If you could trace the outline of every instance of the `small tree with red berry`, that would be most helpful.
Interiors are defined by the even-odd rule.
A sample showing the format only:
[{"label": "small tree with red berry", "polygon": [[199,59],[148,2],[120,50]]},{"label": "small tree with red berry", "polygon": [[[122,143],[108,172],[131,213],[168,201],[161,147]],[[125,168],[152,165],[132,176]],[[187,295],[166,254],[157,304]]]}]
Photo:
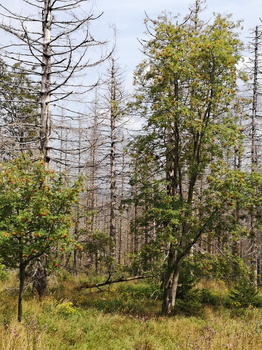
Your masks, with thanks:
[{"label": "small tree with red berry", "polygon": [[22,157],[14,160],[9,163],[4,163],[0,164],[0,262],[10,268],[19,269],[18,321],[22,320],[22,298],[24,289],[26,268],[44,254],[50,253],[51,248],[56,247],[63,250],[67,247],[72,246],[72,240],[69,234],[70,229],[74,224],[74,205],[78,200],[81,182],[78,180],[73,184],[69,186],[66,182],[66,176],[45,168],[45,164],[41,159],[34,161],[26,157]]}]

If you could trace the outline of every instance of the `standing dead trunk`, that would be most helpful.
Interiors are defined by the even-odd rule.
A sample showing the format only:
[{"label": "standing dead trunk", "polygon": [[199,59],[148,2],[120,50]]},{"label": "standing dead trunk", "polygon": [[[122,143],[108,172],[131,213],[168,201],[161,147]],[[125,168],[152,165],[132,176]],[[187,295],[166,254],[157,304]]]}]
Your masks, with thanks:
[{"label": "standing dead trunk", "polygon": [[[50,79],[51,75],[51,37],[52,15],[52,8],[50,0],[44,0],[44,7],[42,13],[42,32],[43,36],[42,49],[42,60],[41,64],[42,68],[41,77],[41,99],[40,103],[41,107],[41,114],[40,118],[41,122],[40,135],[40,151],[44,158],[45,166],[47,170],[49,168],[50,156],[50,147],[51,125],[50,103],[51,95],[50,89],[51,83]],[[37,272],[34,277],[33,283],[34,287],[38,294],[40,298],[47,291],[48,285],[46,275],[46,271],[45,260],[42,256],[39,266],[37,268]]]},{"label": "standing dead trunk", "polygon": [[118,104],[117,97],[117,86],[116,77],[117,69],[115,65],[115,61],[112,57],[111,63],[110,90],[110,236],[112,239],[111,252],[111,256],[114,261],[116,260],[116,252],[117,254],[116,247],[117,239],[116,216],[116,141],[117,143],[116,134],[116,121],[119,116]]},{"label": "standing dead trunk", "polygon": [[35,291],[39,297],[41,299],[43,295],[44,295],[48,288],[48,282],[47,277],[48,279],[47,266],[47,262],[44,256],[39,261],[36,267],[36,269],[33,276],[33,282],[32,287],[34,292]]},{"label": "standing dead trunk", "polygon": [[[259,58],[259,47],[261,35],[259,32],[259,28],[257,25],[255,29],[254,48],[253,87],[252,109],[251,124],[251,172],[258,172],[258,162],[257,137],[258,139],[257,132],[258,105],[258,101],[259,91],[258,92],[259,85],[259,68],[258,64]],[[252,253],[251,257],[252,277],[252,281],[255,288],[257,288],[258,274],[258,254],[257,239],[258,233],[256,227],[256,215],[252,212],[250,216],[250,228],[252,233],[251,238]]]},{"label": "standing dead trunk", "polygon": [[47,167],[50,160],[50,140],[51,128],[50,105],[50,98],[51,92],[50,93],[51,60],[51,35],[52,15],[51,11],[50,0],[45,0],[42,21],[43,40],[42,49],[42,71],[41,78],[42,76],[41,87],[41,118],[40,141],[40,150],[44,157]]}]

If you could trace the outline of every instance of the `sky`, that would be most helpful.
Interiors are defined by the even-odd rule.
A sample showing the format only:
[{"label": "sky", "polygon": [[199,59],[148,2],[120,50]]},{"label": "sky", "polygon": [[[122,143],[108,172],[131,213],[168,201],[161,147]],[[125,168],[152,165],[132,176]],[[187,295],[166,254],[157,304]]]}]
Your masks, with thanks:
[{"label": "sky", "polygon": [[[140,50],[141,46],[138,39],[145,38],[145,24],[144,26],[145,12],[151,20],[157,18],[163,11],[170,12],[175,16],[180,14],[182,19],[189,13],[188,8],[196,0],[90,0],[83,3],[83,8],[87,13],[91,10],[96,15],[103,14],[100,18],[92,22],[90,30],[95,39],[102,40],[112,40],[113,31],[112,26],[116,27],[117,33],[117,50],[115,56],[119,58],[118,62],[123,72],[123,79],[125,80],[124,89],[128,92],[132,92],[132,88],[133,74],[137,65],[141,62],[143,56]],[[262,0],[206,0],[205,6],[206,8],[201,18],[208,20],[213,18],[213,13],[232,14],[232,21],[243,20],[243,28],[240,38],[247,44],[252,38],[251,31],[256,26],[262,24],[260,20],[262,17]],[[7,7],[17,13],[28,14],[26,7],[26,3],[22,0],[0,0],[0,4]],[[92,68],[97,71],[90,74],[92,80],[93,73],[95,77],[100,73],[101,66]],[[29,0],[28,2],[35,3],[37,0]],[[61,1],[57,0],[58,4]],[[2,43],[4,38],[2,37]]]},{"label": "sky", "polygon": [[[112,25],[117,29],[117,50],[115,56],[119,58],[119,64],[124,72],[128,87],[132,86],[132,78],[135,68],[143,58],[143,56],[140,50],[141,46],[138,39],[145,38],[145,28],[144,24],[145,12],[153,20],[164,11],[171,12],[173,16],[180,14],[182,19],[188,12],[188,7],[196,0],[91,0],[86,2],[83,6],[86,11],[90,11],[91,6],[93,6],[92,12],[96,15],[103,13],[101,17],[92,23],[91,28],[91,32],[95,38],[102,40],[111,40],[113,34]],[[206,9],[202,14],[206,20],[212,18],[214,12],[224,14],[232,14],[233,21],[242,20],[244,28],[241,33],[241,39],[247,43],[250,39],[251,35],[250,30],[257,25],[262,24],[259,18],[262,17],[262,0],[206,0],[205,5]],[[26,4],[23,0],[0,0],[1,4],[17,12],[24,12]],[[30,0],[33,4],[35,0]]]},{"label": "sky", "polygon": [[[128,84],[130,84],[135,68],[143,58],[142,54],[139,49],[141,47],[138,40],[145,37],[145,27],[144,25],[145,11],[150,18],[154,19],[164,11],[171,12],[173,16],[180,14],[182,19],[188,12],[188,8],[195,0],[100,0],[94,0],[94,12],[97,13],[103,12],[103,16],[99,19],[98,32],[106,37],[110,34],[110,25],[115,25],[117,32],[117,52],[116,56],[119,57],[119,62],[124,71],[126,72]],[[262,17],[262,0],[207,0],[205,4],[206,9],[202,14],[206,20],[212,18],[213,13],[232,14],[232,21],[243,20],[243,25],[244,29],[241,32],[241,39],[247,43],[250,41],[251,31],[256,25],[262,24],[259,18]]]}]

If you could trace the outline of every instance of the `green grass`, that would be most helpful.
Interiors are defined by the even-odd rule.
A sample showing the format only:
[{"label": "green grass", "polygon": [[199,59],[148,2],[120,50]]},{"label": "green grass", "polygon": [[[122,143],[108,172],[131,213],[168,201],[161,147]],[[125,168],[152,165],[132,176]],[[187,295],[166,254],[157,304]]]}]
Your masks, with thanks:
[{"label": "green grass", "polygon": [[252,308],[240,309],[228,309],[220,305],[212,306],[216,301],[218,291],[214,290],[215,294],[205,292],[205,298],[211,300],[210,304],[202,305],[201,316],[186,316],[181,313],[177,315],[167,318],[159,316],[161,301],[157,299],[159,292],[157,286],[145,283],[130,283],[120,284],[111,289],[106,288],[100,291],[95,289],[78,291],[74,288],[78,282],[74,280],[68,280],[61,282],[56,282],[51,289],[51,293],[40,302],[27,290],[24,305],[24,318],[20,325],[16,320],[16,301],[14,297],[14,290],[10,289],[11,282],[3,282],[0,291],[0,349],[5,350],[72,350],[171,350],[175,349],[186,350],[222,350],[227,349],[240,350],[262,350],[261,340],[262,336],[262,316],[261,309]]}]

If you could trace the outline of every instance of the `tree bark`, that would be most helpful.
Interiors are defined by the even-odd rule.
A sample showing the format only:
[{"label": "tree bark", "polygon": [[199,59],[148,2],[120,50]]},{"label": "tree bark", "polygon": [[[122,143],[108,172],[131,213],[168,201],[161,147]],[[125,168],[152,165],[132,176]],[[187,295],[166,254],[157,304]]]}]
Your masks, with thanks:
[{"label": "tree bark", "polygon": [[[251,126],[251,172],[258,172],[258,165],[257,142],[257,135],[258,101],[258,96],[259,94],[258,89],[259,85],[258,78],[259,69],[258,65],[259,55],[259,39],[261,35],[259,32],[259,28],[257,25],[255,29],[254,48],[254,54],[253,91],[252,107]],[[257,288],[258,274],[258,258],[257,237],[258,235],[256,227],[256,219],[253,211],[250,216],[250,226],[252,234],[251,238],[252,252],[251,260],[252,276],[252,281],[255,288]]]},{"label": "tree bark", "polygon": [[116,198],[117,197],[116,192],[116,146],[117,140],[116,133],[117,129],[116,122],[119,115],[119,103],[117,93],[117,69],[114,58],[111,59],[110,76],[109,86],[110,100],[110,236],[112,239],[111,252],[111,256],[115,262],[116,261],[117,255],[117,228],[116,224],[117,220],[116,215],[117,211]]},{"label": "tree bark", "polygon": [[152,276],[135,276],[126,278],[122,277],[116,280],[110,280],[111,276],[111,274],[108,279],[104,282],[95,284],[86,282],[81,285],[82,286],[76,287],[76,290],[86,289],[93,288],[98,288],[107,285],[124,282],[128,282],[130,281],[143,279],[152,278]]},{"label": "tree bark", "polygon": [[24,288],[25,280],[25,271],[26,267],[25,265],[21,263],[19,269],[19,286],[18,303],[18,321],[21,322],[22,318],[22,312],[23,314],[22,305],[22,301]]},{"label": "tree bark", "polygon": [[50,160],[50,141],[51,127],[50,104],[50,87],[51,65],[51,35],[52,15],[51,11],[50,0],[45,0],[44,5],[43,15],[42,22],[43,40],[42,51],[42,70],[41,93],[41,118],[40,141],[40,150],[44,157],[47,167]]},{"label": "tree bark", "polygon": [[163,285],[164,292],[162,306],[162,315],[166,315],[165,316],[169,315],[173,312],[175,304],[178,285],[179,276],[180,270],[180,263],[176,264],[175,268],[170,271],[167,272]]}]

